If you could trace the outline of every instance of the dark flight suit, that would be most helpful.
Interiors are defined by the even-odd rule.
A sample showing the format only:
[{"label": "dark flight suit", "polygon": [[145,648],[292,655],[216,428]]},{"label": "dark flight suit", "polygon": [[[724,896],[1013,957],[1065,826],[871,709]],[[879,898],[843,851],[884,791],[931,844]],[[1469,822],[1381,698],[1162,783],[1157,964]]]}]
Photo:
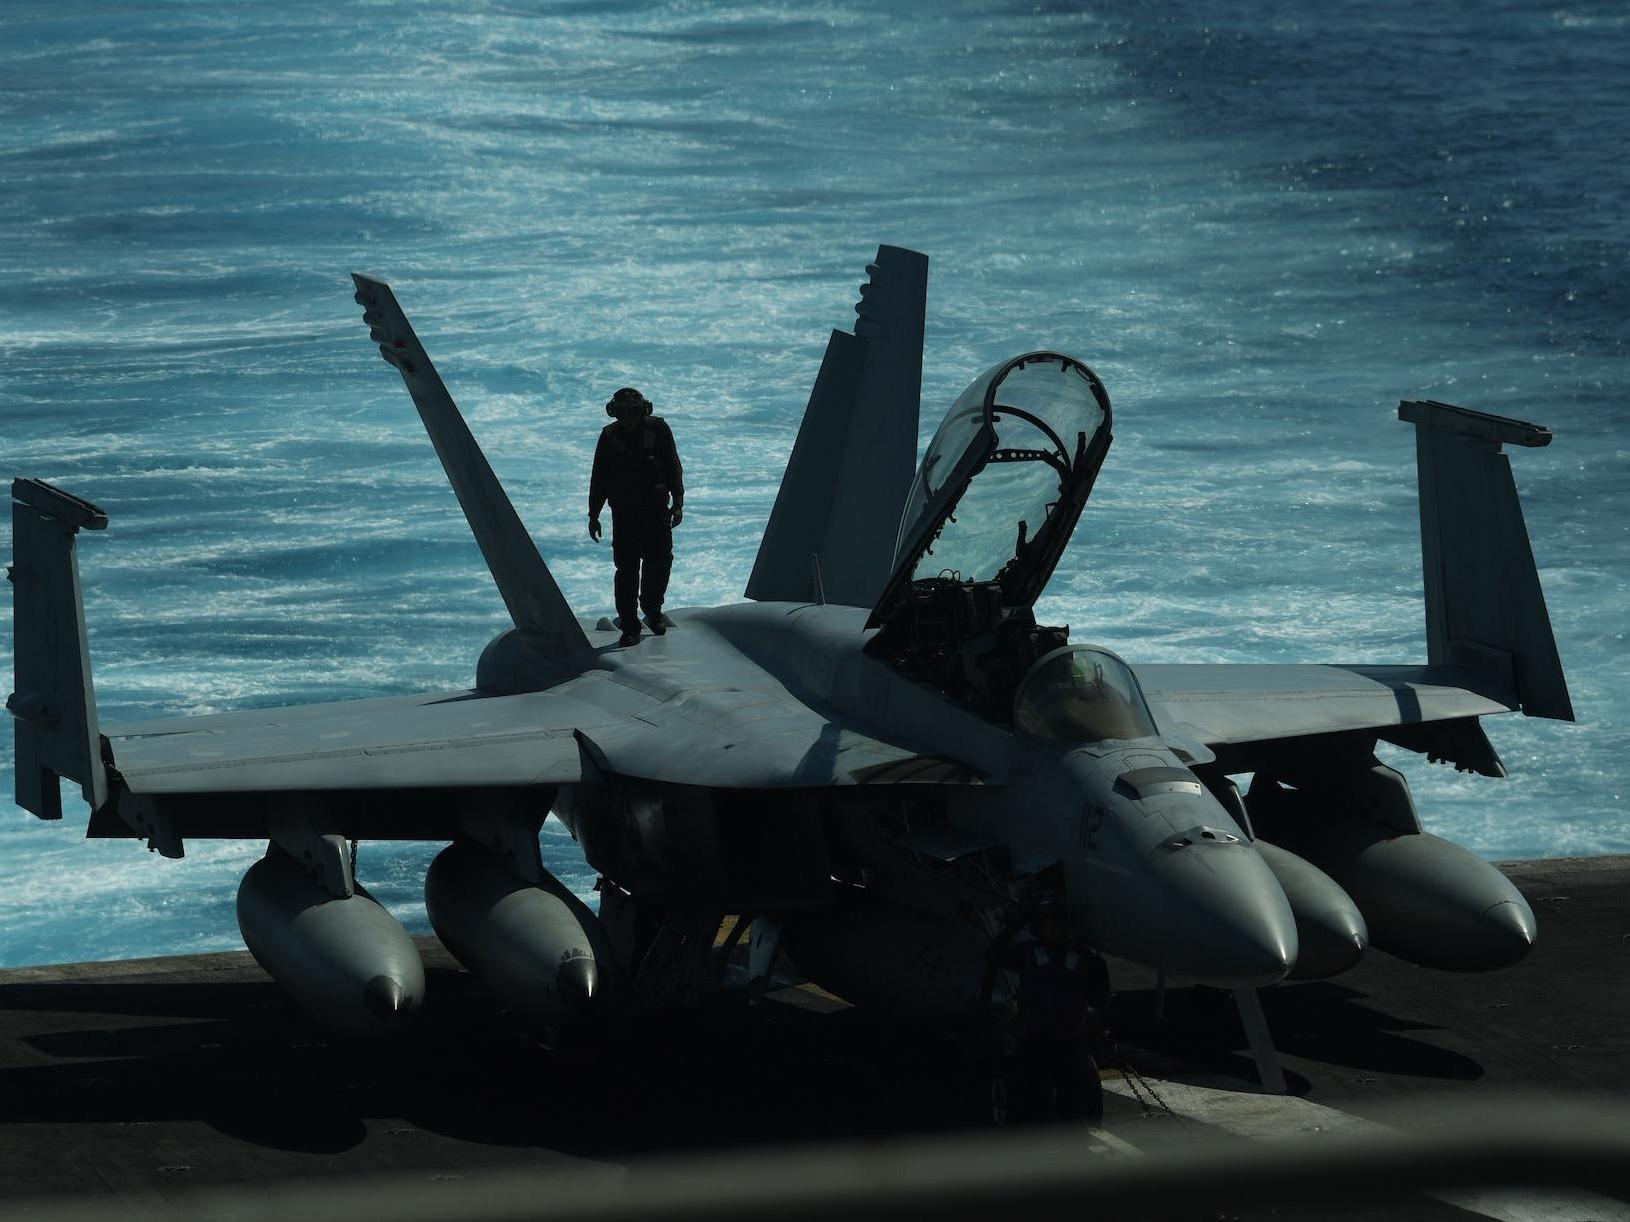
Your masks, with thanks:
[{"label": "dark flight suit", "polygon": [[1108,969],[1099,955],[1063,944],[1051,949],[1036,939],[1028,938],[1008,948],[1001,956],[1001,965],[1018,973],[1014,1031],[1017,1038],[1018,1118],[1030,1120],[1056,1118],[1101,1123],[1103,1113],[1103,1094],[1090,1046],[1091,1036],[1099,1032],[1109,1002]]},{"label": "dark flight suit", "polygon": [[649,619],[659,622],[672,564],[672,535],[670,501],[678,505],[683,499],[683,474],[672,433],[664,419],[647,415],[631,431],[616,421],[604,428],[597,443],[590,482],[589,515],[594,519],[608,500],[612,510],[612,540],[615,569],[614,592],[617,613],[623,632],[638,632],[638,613],[642,608]]}]

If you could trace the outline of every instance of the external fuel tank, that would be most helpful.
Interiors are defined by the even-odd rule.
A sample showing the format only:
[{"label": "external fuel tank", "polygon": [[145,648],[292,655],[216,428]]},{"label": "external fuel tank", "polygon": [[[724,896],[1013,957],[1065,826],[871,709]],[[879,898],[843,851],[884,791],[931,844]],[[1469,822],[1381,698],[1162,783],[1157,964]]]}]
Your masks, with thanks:
[{"label": "external fuel tank", "polygon": [[1287,788],[1272,780],[1255,782],[1247,802],[1257,835],[1314,864],[1351,896],[1362,913],[1373,946],[1419,965],[1453,971],[1496,970],[1525,958],[1536,937],[1536,921],[1525,898],[1499,870],[1458,845],[1428,833],[1374,820],[1332,802],[1326,794]]},{"label": "external fuel tank", "polygon": [[360,886],[349,897],[339,898],[311,878],[288,854],[275,847],[246,873],[237,895],[237,918],[244,942],[256,960],[306,1012],[332,1030],[355,1036],[374,1036],[398,1030],[422,1004],[425,993],[424,971],[417,949],[401,925]]},{"label": "external fuel tank", "polygon": [[426,908],[434,930],[447,949],[514,1011],[533,1022],[554,1023],[585,1019],[600,1008],[613,983],[616,963],[612,945],[596,916],[555,877],[543,869],[538,885],[522,879],[494,854],[470,841],[457,840],[433,860],[425,881]]}]

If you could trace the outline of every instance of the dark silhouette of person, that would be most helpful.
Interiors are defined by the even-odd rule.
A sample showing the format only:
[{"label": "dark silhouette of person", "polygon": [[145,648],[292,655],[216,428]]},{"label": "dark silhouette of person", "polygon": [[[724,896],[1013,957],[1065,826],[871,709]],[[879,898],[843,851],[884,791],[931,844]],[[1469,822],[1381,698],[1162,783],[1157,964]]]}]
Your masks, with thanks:
[{"label": "dark silhouette of person", "polygon": [[1109,998],[1108,970],[1102,958],[1088,948],[1070,943],[1062,915],[1052,906],[1043,906],[1033,917],[1027,930],[999,953],[999,965],[1018,974],[1014,1020],[1017,1118],[1029,1120],[1086,1120],[1094,1125],[1102,1123],[1104,1100],[1091,1042],[1104,1034]]},{"label": "dark silhouette of person", "polygon": [[614,590],[621,646],[635,645],[641,639],[639,610],[653,633],[661,636],[667,629],[661,612],[672,565],[672,531],[683,519],[683,471],[670,428],[664,419],[653,414],[653,405],[636,388],[619,388],[605,407],[614,422],[603,429],[595,451],[589,489],[589,536],[597,542],[601,537],[600,509],[609,501],[612,512],[612,548],[615,567]]}]

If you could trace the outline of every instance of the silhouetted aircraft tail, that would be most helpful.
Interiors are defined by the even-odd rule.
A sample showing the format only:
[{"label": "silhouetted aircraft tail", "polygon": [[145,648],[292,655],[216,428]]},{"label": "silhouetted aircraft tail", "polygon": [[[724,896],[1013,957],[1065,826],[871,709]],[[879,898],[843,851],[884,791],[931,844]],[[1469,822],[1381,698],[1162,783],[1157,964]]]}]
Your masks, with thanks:
[{"label": "silhouetted aircraft tail", "polygon": [[544,659],[560,658],[589,647],[588,641],[531,538],[498,481],[387,283],[355,273],[356,301],[364,307],[364,317],[384,359],[400,371],[514,623],[529,651]]},{"label": "silhouetted aircraft tail", "polygon": [[93,810],[101,807],[108,796],[88,653],[75,545],[78,529],[105,529],[108,517],[99,507],[36,479],[16,479],[11,486],[14,559],[6,574],[13,585],[16,690],[7,699],[7,709],[15,716],[16,802],[42,819],[58,819],[62,815],[59,777],[77,781]]},{"label": "silhouetted aircraft tail", "polygon": [[1553,434],[1539,426],[1433,401],[1403,401],[1399,418],[1416,425],[1428,654],[1429,663],[1457,665],[1499,677],[1514,690],[1526,715],[1573,721],[1574,714],[1509,463],[1501,449],[1503,442],[1532,448],[1549,444]]},{"label": "silhouetted aircraft tail", "polygon": [[858,304],[854,333],[833,331],[745,592],[748,598],[765,601],[822,601],[871,608],[891,576],[900,517],[915,472],[928,258],[900,247],[880,246]]}]

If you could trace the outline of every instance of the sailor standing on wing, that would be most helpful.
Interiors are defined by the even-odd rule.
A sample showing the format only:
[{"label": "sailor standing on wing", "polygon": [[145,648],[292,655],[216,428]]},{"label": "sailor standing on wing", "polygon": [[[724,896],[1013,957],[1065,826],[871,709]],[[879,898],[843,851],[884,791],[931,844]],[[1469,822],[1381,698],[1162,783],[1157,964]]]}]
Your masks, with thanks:
[{"label": "sailor standing on wing", "polygon": [[612,544],[615,569],[614,590],[621,646],[636,645],[640,639],[639,610],[653,633],[660,636],[667,630],[661,611],[672,565],[672,529],[683,521],[683,471],[667,421],[652,414],[654,405],[635,388],[618,388],[605,410],[616,421],[602,429],[594,456],[589,493],[589,535],[597,542],[601,537],[600,510],[609,501],[612,511]]}]

